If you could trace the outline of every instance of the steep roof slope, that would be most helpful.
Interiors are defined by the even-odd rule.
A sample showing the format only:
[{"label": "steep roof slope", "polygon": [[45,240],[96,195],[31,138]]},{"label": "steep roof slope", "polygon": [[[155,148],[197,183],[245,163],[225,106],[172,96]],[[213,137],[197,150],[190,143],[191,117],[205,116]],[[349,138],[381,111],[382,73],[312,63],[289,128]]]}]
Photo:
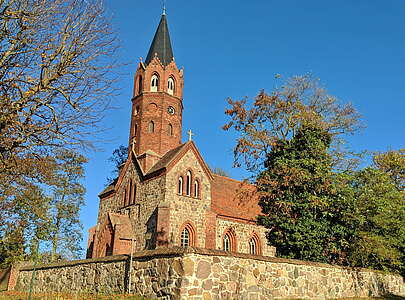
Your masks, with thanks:
[{"label": "steep roof slope", "polygon": [[254,221],[261,212],[261,210],[258,204],[258,199],[256,194],[254,193],[256,188],[253,185],[222,176],[213,174],[214,179],[211,185],[211,194],[212,210],[219,215],[233,218],[242,219],[250,221]]}]

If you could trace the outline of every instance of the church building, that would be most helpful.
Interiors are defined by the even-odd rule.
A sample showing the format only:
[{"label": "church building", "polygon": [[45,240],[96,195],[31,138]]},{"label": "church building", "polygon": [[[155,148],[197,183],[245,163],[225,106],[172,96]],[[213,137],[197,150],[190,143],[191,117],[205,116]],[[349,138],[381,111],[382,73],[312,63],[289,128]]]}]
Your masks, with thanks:
[{"label": "church building", "polygon": [[195,247],[268,256],[275,256],[275,248],[269,245],[265,236],[266,228],[256,225],[255,218],[261,211],[256,197],[248,200],[240,196],[245,192],[252,192],[255,187],[230,178],[214,174],[207,165],[191,138],[191,131],[186,143],[182,139],[183,90],[184,84],[183,69],[178,68],[174,59],[165,12],[163,14],[145,61],[141,60],[138,65],[134,79],[131,120],[129,136],[128,158],[120,168],[118,178],[99,194],[100,201],[97,224],[89,230],[87,257],[92,258],[121,254],[128,254],[133,251],[175,246],[186,247]]}]

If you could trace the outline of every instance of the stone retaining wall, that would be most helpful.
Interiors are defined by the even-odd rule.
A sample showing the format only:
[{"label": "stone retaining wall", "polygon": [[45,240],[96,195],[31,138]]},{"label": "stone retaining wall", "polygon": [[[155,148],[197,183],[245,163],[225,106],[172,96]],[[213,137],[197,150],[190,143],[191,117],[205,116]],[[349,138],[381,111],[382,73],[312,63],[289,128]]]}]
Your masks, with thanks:
[{"label": "stone retaining wall", "polygon": [[[70,291],[116,293],[126,292],[131,281],[131,292],[152,298],[167,299],[248,299],[281,299],[285,298],[306,299],[322,299],[361,296],[377,296],[386,294],[405,295],[405,284],[401,276],[363,269],[354,269],[309,262],[243,254],[233,254],[221,251],[193,248],[163,248],[161,249],[138,252],[133,257],[132,269],[130,270],[128,256],[117,256],[98,259],[92,259],[37,267],[34,291],[51,292]],[[33,270],[32,266],[20,269],[16,290],[27,290]]]},{"label": "stone retaining wall", "polygon": [[[111,293],[124,293],[125,289],[126,269],[128,262],[127,256],[123,255],[95,259],[81,260],[47,265],[37,266],[35,270],[35,280],[33,286],[33,292],[67,292],[71,293],[80,292],[97,292],[110,294]],[[34,270],[33,266],[20,268],[15,290],[24,291],[28,291]]]}]

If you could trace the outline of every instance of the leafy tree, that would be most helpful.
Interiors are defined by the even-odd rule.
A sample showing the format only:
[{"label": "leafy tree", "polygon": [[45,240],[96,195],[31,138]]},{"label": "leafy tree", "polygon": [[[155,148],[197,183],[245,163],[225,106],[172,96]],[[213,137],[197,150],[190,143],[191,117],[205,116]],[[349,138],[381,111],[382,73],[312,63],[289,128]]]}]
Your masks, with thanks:
[{"label": "leafy tree", "polygon": [[[263,90],[257,95],[251,105],[247,98],[240,100],[227,99],[230,106],[225,112],[231,119],[222,129],[227,130],[233,129],[239,133],[234,151],[235,166],[244,166],[247,170],[257,174],[263,170],[264,162],[274,146],[281,140],[286,141],[292,138],[303,124],[311,122],[324,129],[334,137],[333,141],[337,144],[337,137],[343,134],[352,133],[361,128],[360,116],[351,104],[341,105],[336,97],[329,95],[325,89],[319,85],[319,81],[308,75],[293,77],[284,81],[281,86],[269,94]],[[338,151],[335,164],[341,162],[343,158]]]},{"label": "leafy tree", "polygon": [[84,165],[87,161],[86,158],[76,152],[66,150],[62,150],[56,155],[54,177],[51,183],[53,191],[48,212],[49,222],[49,237],[52,243],[51,256],[52,261],[56,260],[58,255],[67,258],[78,258],[81,249],[79,245],[82,238],[82,226],[80,220],[80,210],[84,203],[85,189],[80,181],[84,178]]},{"label": "leafy tree", "polygon": [[114,149],[112,155],[112,156],[107,160],[113,164],[113,166],[112,177],[108,177],[107,180],[108,184],[112,183],[117,177],[118,177],[120,168],[126,161],[128,157],[128,147],[124,146],[125,145],[120,145],[118,148]]},{"label": "leafy tree", "polygon": [[[397,180],[396,176],[392,177],[391,171],[386,172],[373,167],[368,167],[355,173],[353,177],[352,183],[355,193],[355,209],[351,222],[355,230],[353,237],[350,241],[350,248],[348,258],[349,264],[355,266],[369,267],[377,269],[399,271],[405,276],[405,191],[398,189]],[[386,153],[376,155],[374,159],[382,163],[381,159],[385,157],[389,157],[394,153],[390,151]]]},{"label": "leafy tree", "polygon": [[397,186],[399,190],[405,190],[405,149],[400,149],[396,151],[394,150],[388,151],[384,153],[376,153],[373,158],[374,166],[380,170],[384,172],[391,177],[391,178]]},{"label": "leafy tree", "polygon": [[[76,152],[68,150],[60,150],[55,153],[55,157],[47,157],[47,159],[41,159],[42,165],[38,165],[39,160],[33,158],[32,165],[26,161],[28,166],[42,166],[36,170],[37,174],[37,180],[17,180],[7,189],[11,194],[7,196],[11,204],[4,213],[5,218],[1,224],[0,239],[0,244],[13,245],[13,251],[4,251],[1,263],[5,263],[37,256],[37,245],[41,242],[40,252],[50,253],[51,260],[55,260],[57,257],[76,258],[80,250],[81,233],[82,229],[79,218],[80,209],[83,204],[84,189],[80,182],[84,175],[83,164],[87,161],[84,157]],[[13,244],[14,236],[21,237],[21,241]],[[23,255],[15,255],[15,253],[23,253]]]},{"label": "leafy tree", "polygon": [[280,139],[273,146],[267,157],[265,164],[266,170],[258,176],[257,184],[260,196],[259,204],[264,215],[258,217],[258,223],[269,229],[267,236],[272,245],[277,247],[279,255],[284,257],[326,262],[335,262],[343,260],[346,244],[345,239],[349,231],[340,220],[344,217],[338,210],[347,204],[342,199],[332,202],[337,198],[335,186],[333,182],[332,159],[328,151],[332,138],[327,131],[312,124],[303,124],[291,140]]}]

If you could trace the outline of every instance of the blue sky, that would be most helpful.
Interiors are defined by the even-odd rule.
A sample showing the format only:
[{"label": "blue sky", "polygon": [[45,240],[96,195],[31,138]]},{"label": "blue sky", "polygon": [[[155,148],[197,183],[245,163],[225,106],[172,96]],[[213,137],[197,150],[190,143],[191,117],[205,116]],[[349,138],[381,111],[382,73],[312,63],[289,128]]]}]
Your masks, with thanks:
[{"label": "blue sky", "polygon": [[[222,167],[235,178],[240,179],[247,175],[243,170],[232,168],[232,148],[236,139],[231,133],[222,131],[221,127],[227,120],[224,112],[227,97],[240,98],[245,96],[254,97],[262,88],[270,92],[275,85],[274,74],[281,74],[284,78],[309,72],[318,77],[332,95],[336,96],[343,102],[352,102],[362,115],[367,128],[348,139],[352,150],[382,151],[404,147],[405,135],[404,117],[405,109],[405,0],[343,0],[335,1],[313,0],[261,0],[241,1],[229,0],[183,1],[167,0],[167,15],[172,44],[177,65],[185,68],[184,108],[183,119],[183,139],[187,138],[185,132],[189,129],[196,133],[194,140],[210,167]],[[121,144],[127,145],[128,138],[133,78],[140,57],[145,58],[160,19],[162,5],[160,0],[106,0],[108,13],[121,41],[121,46],[116,58],[120,63],[129,63],[120,69],[120,80],[117,85],[121,94],[112,100],[115,107],[104,120],[104,126],[108,128],[103,137],[107,142],[98,145],[103,150],[89,154],[89,162],[86,168],[86,203],[81,216],[85,231],[82,247],[86,247],[88,228],[95,225],[98,209],[98,193],[103,189],[112,167],[107,160],[115,148]]]}]

